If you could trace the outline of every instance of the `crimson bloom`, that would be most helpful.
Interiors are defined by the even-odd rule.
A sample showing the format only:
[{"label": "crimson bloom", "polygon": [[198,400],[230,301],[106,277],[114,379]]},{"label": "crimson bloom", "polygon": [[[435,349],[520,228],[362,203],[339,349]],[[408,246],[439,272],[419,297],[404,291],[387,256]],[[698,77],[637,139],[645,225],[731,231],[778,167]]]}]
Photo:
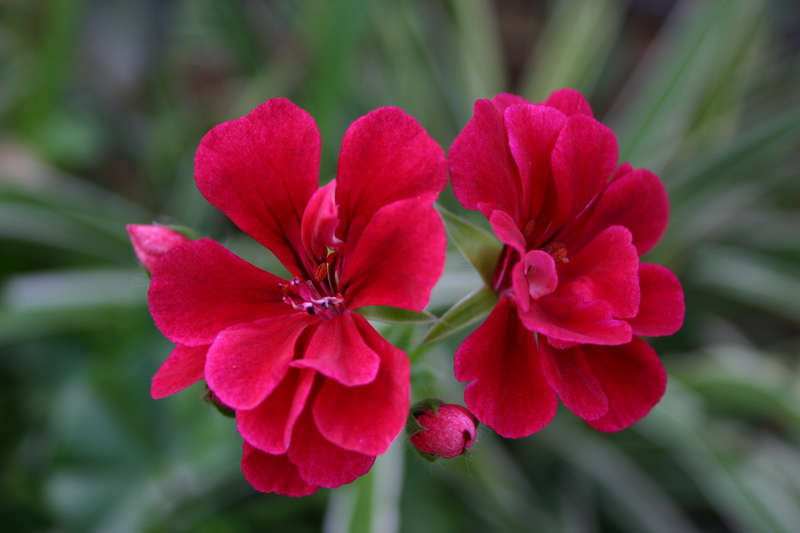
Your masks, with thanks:
[{"label": "crimson bloom", "polygon": [[403,427],[409,405],[409,361],[404,353],[387,342],[355,309],[375,305],[422,311],[443,268],[445,239],[441,220],[431,205],[447,182],[443,151],[413,118],[396,108],[381,108],[352,123],[342,142],[336,180],[318,189],[321,137],[310,115],[285,99],[272,99],[242,118],[216,126],[202,139],[195,160],[196,183],[202,194],[243,230],[274,254],[292,275],[287,281],[251,265],[208,238],[189,242],[169,250],[153,268],[149,299],[150,311],[159,329],[177,346],[152,380],[152,396],[165,397],[204,378],[216,401],[235,411],[238,430],[244,438],[242,468],[246,478],[258,490],[296,496],[348,483],[369,470],[377,454],[383,453]]},{"label": "crimson bloom", "polygon": [[590,425],[601,431],[619,431],[645,416],[664,394],[667,376],[654,350],[637,336],[669,335],[681,328],[684,312],[683,292],[677,278],[663,266],[639,262],[639,257],[654,247],[666,229],[669,207],[663,184],[653,172],[618,163],[618,145],[612,131],[594,119],[588,103],[576,90],[564,89],[554,92],[545,103],[534,105],[517,96],[506,94],[475,102],[474,115],[452,144],[448,157],[454,193],[464,207],[482,212],[504,245],[491,284],[500,299],[485,322],[462,343],[455,356],[456,379],[470,382],[465,389],[465,404],[483,422],[505,437],[524,437],[546,426],[555,415],[558,399]]}]

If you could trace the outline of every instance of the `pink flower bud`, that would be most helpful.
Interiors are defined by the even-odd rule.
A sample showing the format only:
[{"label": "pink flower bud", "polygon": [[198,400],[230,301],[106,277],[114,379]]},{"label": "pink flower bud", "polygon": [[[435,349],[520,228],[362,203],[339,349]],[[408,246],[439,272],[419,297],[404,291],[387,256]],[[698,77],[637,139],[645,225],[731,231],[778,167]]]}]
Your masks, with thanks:
[{"label": "pink flower bud", "polygon": [[434,458],[453,458],[464,454],[472,445],[476,439],[477,427],[478,422],[469,410],[459,405],[451,404],[442,404],[429,409],[419,409],[412,413],[418,425],[425,428],[410,435],[411,442],[422,453]]},{"label": "pink flower bud", "polygon": [[177,231],[164,226],[154,225],[128,225],[126,228],[128,232],[136,255],[139,260],[150,273],[154,266],[167,251],[172,248],[191,240]]}]

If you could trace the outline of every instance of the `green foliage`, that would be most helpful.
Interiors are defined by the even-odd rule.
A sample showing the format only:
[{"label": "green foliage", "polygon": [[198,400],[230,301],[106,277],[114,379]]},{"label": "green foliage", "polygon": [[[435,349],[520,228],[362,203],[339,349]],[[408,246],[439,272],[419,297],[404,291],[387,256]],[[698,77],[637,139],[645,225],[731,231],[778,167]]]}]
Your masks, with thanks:
[{"label": "green foliage", "polygon": [[[800,521],[800,365],[798,153],[800,98],[797,42],[790,39],[798,8],[787,0],[679,0],[664,18],[652,2],[570,0],[535,3],[476,0],[365,0],[152,2],[55,0],[48,2],[4,1],[0,27],[0,296],[0,519],[8,531],[156,532],[341,531],[749,532],[790,533]],[[202,384],[157,403],[149,397],[149,379],[171,348],[154,327],[146,309],[147,275],[137,266],[123,226],[130,223],[185,224],[225,243],[260,265],[271,262],[201,198],[192,181],[192,156],[201,136],[214,124],[242,115],[269,97],[286,96],[313,113],[324,137],[322,179],[333,177],[339,141],[350,122],[378,106],[395,104],[415,116],[445,148],[471,116],[473,101],[506,90],[537,100],[564,84],[582,90],[620,140],[621,158],[659,173],[671,194],[671,226],[648,259],[672,267],[685,286],[688,311],[684,329],[672,338],[653,340],[671,377],[668,394],[648,418],[618,435],[597,434],[564,409],[550,426],[530,438],[502,441],[485,428],[469,456],[430,466],[397,443],[368,476],[351,485],[298,500],[255,493],[243,479],[238,467],[240,444],[234,424],[202,401]],[[413,401],[429,395],[460,403],[463,387],[452,378],[452,352],[493,303],[494,293],[475,286],[488,280],[499,245],[448,192],[439,199],[450,239],[468,260],[451,255],[428,314],[370,308],[364,315],[393,323],[379,325],[387,338],[411,352],[415,380]]]}]

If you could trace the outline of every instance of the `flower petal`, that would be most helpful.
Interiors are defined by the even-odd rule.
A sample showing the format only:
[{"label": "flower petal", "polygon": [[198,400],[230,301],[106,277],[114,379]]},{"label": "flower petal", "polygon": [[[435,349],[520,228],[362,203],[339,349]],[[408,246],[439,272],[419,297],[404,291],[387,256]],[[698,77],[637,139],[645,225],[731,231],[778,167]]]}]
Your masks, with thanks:
[{"label": "flower petal", "polygon": [[282,454],[287,452],[292,438],[292,432],[296,421],[305,407],[316,373],[310,370],[290,369],[286,376],[270,394],[254,409],[237,411],[236,416],[237,427],[240,433],[251,445],[271,454]]},{"label": "flower petal", "polygon": [[250,322],[274,314],[295,312],[283,302],[279,284],[282,280],[242,260],[209,238],[183,244],[167,252],[154,268],[149,293],[150,311],[157,326],[171,341],[190,346],[209,345],[219,332],[233,325]]},{"label": "flower petal", "polygon": [[315,122],[310,115],[286,99],[274,98],[259,106],[245,117],[216,126],[202,140],[195,156],[195,175],[198,188],[210,203],[221,210],[240,228],[274,253],[283,264],[295,275],[301,275],[305,266],[299,257],[301,217],[312,194],[317,191],[321,141]]},{"label": "flower petal", "polygon": [[651,250],[663,236],[667,226],[669,215],[669,202],[663,184],[657,175],[645,169],[637,169],[613,180],[603,191],[585,217],[577,223],[571,233],[585,242],[593,238],[596,232],[613,225],[620,225],[629,229],[633,235],[633,243],[636,247],[640,256]]},{"label": "flower petal", "polygon": [[546,335],[551,340],[566,341],[555,346],[564,347],[572,343],[580,343],[611,345],[628,343],[632,336],[631,327],[625,320],[614,319],[610,304],[602,300],[587,302],[580,293],[573,293],[559,285],[556,291],[531,303],[530,308],[526,311],[519,310],[520,319],[528,330]]},{"label": "flower petal", "polygon": [[526,253],[526,244],[525,239],[517,224],[508,213],[500,210],[494,210],[490,215],[489,220],[493,231],[499,240],[512,248],[522,256]]},{"label": "flower petal", "polygon": [[379,455],[385,451],[404,426],[409,409],[409,362],[405,353],[390,344],[362,317],[354,314],[354,319],[366,344],[381,356],[381,365],[376,377],[371,383],[356,387],[346,387],[334,380],[326,379],[313,405],[313,414],[316,425],[322,435],[337,446],[366,455]]},{"label": "flower petal", "polygon": [[514,265],[512,272],[512,283],[516,301],[524,313],[529,309],[531,300],[536,300],[551,293],[556,289],[558,282],[558,276],[553,258],[546,252],[539,250],[534,250],[527,253],[523,260]]},{"label": "flower petal", "polygon": [[296,497],[310,495],[317,491],[319,487],[305,482],[300,475],[298,468],[289,461],[288,455],[272,455],[262,451],[250,445],[245,441],[243,445],[243,454],[241,462],[241,468],[245,477],[254,488],[262,492],[279,494]]},{"label": "flower petal", "polygon": [[154,399],[160,399],[180,391],[203,378],[206,356],[209,346],[205,345],[193,347],[178,344],[152,378],[151,389],[151,394]]},{"label": "flower petal", "polygon": [[553,92],[544,103],[544,105],[558,109],[563,113],[568,116],[579,114],[587,115],[592,118],[593,114],[590,104],[580,92],[574,89],[568,88],[563,88]]},{"label": "flower petal", "polygon": [[639,271],[639,277],[642,296],[638,314],[627,321],[632,325],[634,334],[645,336],[660,336],[673,334],[682,326],[685,312],[684,294],[678,279],[670,270],[662,266],[648,263],[641,263]]},{"label": "flower petal", "polygon": [[564,350],[555,348],[544,343],[540,343],[540,349],[543,371],[546,378],[551,387],[557,392],[562,402],[576,415],[586,420],[598,419],[608,412],[608,401],[587,360],[585,352],[582,347],[578,346]]},{"label": "flower petal", "polygon": [[612,175],[618,161],[618,147],[616,138],[611,130],[596,120],[583,114],[569,116],[552,152],[552,164],[556,197],[555,211],[548,222],[555,231],[579,214],[597,194]]},{"label": "flower petal", "polygon": [[632,244],[632,237],[629,230],[621,226],[613,226],[606,229],[598,235],[585,247],[569,254],[569,262],[561,264],[559,270],[559,283],[578,295],[582,294],[585,302],[600,301],[608,302],[611,312],[615,318],[630,318],[636,315],[640,301],[640,294],[638,274],[639,268],[639,260],[636,248]]},{"label": "flower petal", "polygon": [[334,488],[351,482],[369,471],[375,460],[375,456],[363,454],[343,449],[331,443],[322,436],[315,425],[311,413],[311,409],[306,409],[296,424],[292,437],[292,441],[289,451],[289,458],[297,466],[301,476],[307,483],[328,488]]},{"label": "flower petal", "polygon": [[355,322],[356,314],[348,312],[334,318],[322,321],[311,336],[302,358],[294,360],[291,364],[292,367],[313,369],[327,377],[349,387],[366,384],[374,380],[380,365],[380,356],[366,344]]},{"label": "flower petal", "polygon": [[295,353],[295,346],[300,335],[306,328],[320,320],[316,317],[299,312],[279,317],[231,327],[220,333],[208,352],[205,374],[209,386],[223,403],[237,410],[253,409],[269,395],[285,377]]},{"label": "flower petal", "polygon": [[342,142],[337,172],[337,187],[336,196],[341,224],[337,232],[338,237],[352,246],[376,211],[387,205],[397,201],[411,198],[426,198],[431,204],[447,183],[447,169],[442,148],[426,132],[414,118],[397,108],[386,107],[375,110],[354,122],[347,131]]},{"label": "flower petal", "polygon": [[607,414],[599,419],[587,421],[590,426],[600,431],[615,432],[625,428],[647,415],[655,404],[659,401],[665,392],[667,379],[666,373],[654,350],[644,341],[635,337],[630,343],[619,346],[584,346],[573,348],[583,350],[590,367],[603,389],[608,399],[609,410]]},{"label": "flower petal", "polygon": [[328,254],[328,249],[333,247],[335,242],[334,235],[339,222],[338,217],[338,212],[335,202],[335,179],[328,184],[318,189],[311,198],[303,214],[301,231],[303,246],[307,255],[319,263],[325,260]]},{"label": "flower petal", "polygon": [[509,214],[515,221],[519,219],[520,208],[519,201],[521,190],[517,170],[508,146],[507,137],[502,115],[489,100],[476,100],[473,116],[464,128],[454,140],[448,153],[448,162],[454,193],[461,204],[468,209],[479,209],[488,218],[493,210],[499,209]]},{"label": "flower petal", "polygon": [[463,342],[455,353],[455,376],[460,381],[472,381],[465,387],[465,404],[479,420],[504,437],[515,438],[527,436],[541,429],[551,421],[557,408],[556,394],[544,379],[539,358],[539,351],[533,334],[521,325],[510,297],[504,296],[484,323]]},{"label": "flower petal", "polygon": [[402,200],[386,206],[375,213],[346,262],[339,282],[349,309],[370,305],[385,305],[417,311],[422,311],[429,301],[431,290],[441,275],[444,266],[446,238],[442,221],[435,209],[428,204],[417,200]]},{"label": "flower petal", "polygon": [[502,113],[507,107],[517,104],[531,104],[526,99],[520,96],[508,93],[499,93],[491,99],[491,103]]},{"label": "flower petal", "polygon": [[[508,135],[508,144],[519,172],[521,188],[521,196],[516,200],[521,209],[517,221],[518,228],[524,228],[530,219],[538,219],[539,225],[545,222],[539,215],[545,205],[550,212],[555,206],[555,202],[551,164],[552,151],[566,122],[566,117],[558,110],[546,106],[529,104],[511,106],[505,112],[505,124]],[[548,228],[539,228],[538,234],[543,233]]]}]

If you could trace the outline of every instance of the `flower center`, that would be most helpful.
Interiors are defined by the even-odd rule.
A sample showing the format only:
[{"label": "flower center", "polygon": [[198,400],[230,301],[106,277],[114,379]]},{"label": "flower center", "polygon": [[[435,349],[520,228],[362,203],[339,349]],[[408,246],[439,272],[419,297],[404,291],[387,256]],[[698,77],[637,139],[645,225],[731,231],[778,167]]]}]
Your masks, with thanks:
[{"label": "flower center", "polygon": [[279,286],[283,294],[283,302],[291,306],[296,310],[319,316],[324,319],[332,318],[344,312],[344,297],[334,288],[338,286],[338,275],[336,270],[337,254],[331,251],[324,261],[318,265],[315,271],[313,280],[305,280],[295,277],[288,283],[280,283]]},{"label": "flower center", "polygon": [[567,263],[570,261],[567,257],[567,246],[560,242],[550,242],[541,249],[551,255],[555,262],[562,262]]}]

